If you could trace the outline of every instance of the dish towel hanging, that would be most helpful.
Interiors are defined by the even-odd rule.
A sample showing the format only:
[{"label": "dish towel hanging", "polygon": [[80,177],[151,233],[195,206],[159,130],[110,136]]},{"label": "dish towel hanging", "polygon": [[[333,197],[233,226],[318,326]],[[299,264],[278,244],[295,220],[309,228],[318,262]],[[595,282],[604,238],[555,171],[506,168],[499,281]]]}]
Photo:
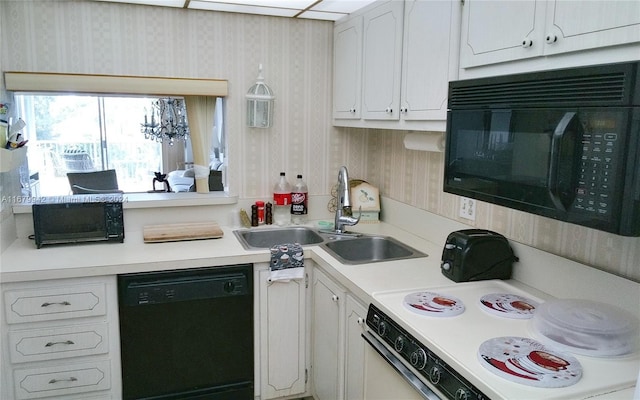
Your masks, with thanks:
[{"label": "dish towel hanging", "polygon": [[286,243],[272,246],[270,250],[271,255],[270,272],[270,281],[287,281],[293,279],[302,279],[304,276],[304,256],[302,246],[297,243]]}]

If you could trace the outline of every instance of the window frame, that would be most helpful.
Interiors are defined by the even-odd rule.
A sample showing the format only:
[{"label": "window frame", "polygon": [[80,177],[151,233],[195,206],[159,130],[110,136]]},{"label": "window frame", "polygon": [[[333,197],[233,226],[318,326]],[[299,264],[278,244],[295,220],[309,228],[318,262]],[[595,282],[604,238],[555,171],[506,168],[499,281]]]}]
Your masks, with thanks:
[{"label": "window frame", "polygon": [[[10,71],[5,71],[4,75],[5,81],[5,90],[13,92],[31,92],[82,93],[116,95],[123,95],[128,94],[153,97],[168,97],[173,96],[186,98],[187,96],[224,97],[228,96],[228,80],[219,79],[177,78],[116,75],[76,74]],[[133,207],[155,207],[155,201],[175,201],[186,193],[166,193],[161,196],[151,199],[145,196],[132,196],[134,201],[139,197],[139,205]],[[203,199],[206,204],[232,204],[237,202],[237,196],[232,196],[225,192],[212,192],[205,195],[213,199]],[[193,204],[191,197],[186,204]],[[203,192],[197,194],[203,197]]]}]

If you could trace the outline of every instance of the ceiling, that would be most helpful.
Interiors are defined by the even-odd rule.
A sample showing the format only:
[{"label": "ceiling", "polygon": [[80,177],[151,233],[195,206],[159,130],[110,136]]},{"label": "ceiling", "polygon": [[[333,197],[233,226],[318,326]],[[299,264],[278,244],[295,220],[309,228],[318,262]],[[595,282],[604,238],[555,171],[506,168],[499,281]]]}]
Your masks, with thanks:
[{"label": "ceiling", "polygon": [[101,1],[161,6],[199,10],[208,10],[273,16],[325,20],[334,21],[375,1],[376,0],[95,0]]}]

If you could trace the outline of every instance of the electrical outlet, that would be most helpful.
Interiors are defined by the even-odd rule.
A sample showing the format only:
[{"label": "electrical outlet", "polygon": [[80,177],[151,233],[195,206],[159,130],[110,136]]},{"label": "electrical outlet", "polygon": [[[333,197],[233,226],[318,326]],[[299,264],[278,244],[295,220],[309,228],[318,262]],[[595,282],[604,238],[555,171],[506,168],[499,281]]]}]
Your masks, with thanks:
[{"label": "electrical outlet", "polygon": [[466,219],[475,221],[476,211],[476,200],[464,197],[460,197],[460,201],[459,216]]}]

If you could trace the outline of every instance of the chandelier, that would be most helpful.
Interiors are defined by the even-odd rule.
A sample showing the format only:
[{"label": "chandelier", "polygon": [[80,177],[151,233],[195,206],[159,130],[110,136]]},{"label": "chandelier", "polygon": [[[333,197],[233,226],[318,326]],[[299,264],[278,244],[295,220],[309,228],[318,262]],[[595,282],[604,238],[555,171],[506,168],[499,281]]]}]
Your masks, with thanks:
[{"label": "chandelier", "polygon": [[169,145],[174,145],[177,139],[186,141],[189,136],[189,128],[187,122],[185,105],[183,100],[174,98],[160,98],[152,102],[150,119],[145,110],[144,121],[141,125],[141,131],[146,138],[158,142],[168,141]]}]

